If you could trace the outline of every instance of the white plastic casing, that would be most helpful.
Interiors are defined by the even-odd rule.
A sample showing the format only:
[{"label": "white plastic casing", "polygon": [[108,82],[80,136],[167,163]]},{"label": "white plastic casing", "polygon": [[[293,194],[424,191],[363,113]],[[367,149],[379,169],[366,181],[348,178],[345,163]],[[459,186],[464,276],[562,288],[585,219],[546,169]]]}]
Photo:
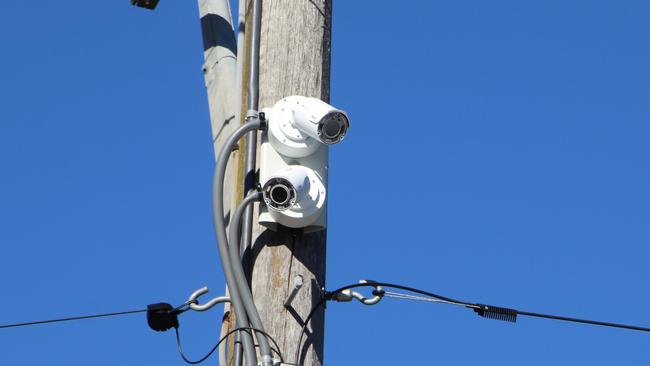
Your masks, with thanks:
[{"label": "white plastic casing", "polygon": [[[285,226],[293,228],[299,228],[311,225],[318,219],[325,204],[326,194],[325,187],[319,175],[314,172],[311,168],[299,165],[289,165],[289,166],[276,172],[276,173],[266,179],[263,188],[265,202],[266,200],[269,215],[276,221]],[[290,184],[292,192],[288,197],[287,201],[292,198],[288,208],[274,208],[271,197],[267,193],[266,187],[278,184],[279,179],[284,182],[280,184]]]},{"label": "white plastic casing", "polygon": [[[259,223],[275,231],[281,225],[292,228],[302,228],[307,232],[325,229],[327,221],[326,209],[327,201],[328,157],[328,145],[340,142],[346,134],[349,127],[349,120],[346,113],[316,98],[297,96],[290,96],[280,100],[270,109],[265,109],[268,130],[262,134],[259,161],[260,166],[259,177],[266,204],[260,206]],[[277,192],[272,187],[281,187]]]},{"label": "white plastic casing", "polygon": [[[292,147],[287,150],[276,144],[271,144],[272,126],[276,124],[278,116],[271,110],[265,110],[269,127],[268,131],[262,134],[259,152],[259,182],[263,187],[270,179],[283,175],[290,180],[295,180],[299,169],[290,174],[286,169],[294,170],[297,165],[301,167],[309,179],[308,186],[304,184],[301,190],[305,194],[295,207],[279,211],[271,209],[266,204],[260,205],[259,223],[272,230],[278,230],[278,224],[292,228],[303,228],[306,233],[325,229],[327,222],[327,198],[326,191],[328,175],[328,146],[307,136],[302,142],[293,140],[288,145]],[[299,158],[292,153],[292,148],[296,151],[304,151]],[[312,153],[304,154],[305,150]]]},{"label": "white plastic casing", "polygon": [[[343,137],[349,126],[348,117],[344,112],[333,107],[319,99],[300,96],[290,96],[279,101],[268,111],[267,116],[269,123],[268,133],[269,141],[278,152],[285,156],[295,158],[302,158],[314,153],[322,144],[338,143]],[[333,122],[334,131],[340,132],[335,139],[328,139],[321,124],[326,121]]]},{"label": "white plastic casing", "polygon": [[[263,187],[264,199],[271,209],[278,211],[282,211],[288,206],[295,204],[296,202],[305,198],[311,187],[310,182],[310,169],[297,165],[291,165],[277,172],[272,176],[267,179]],[[280,190],[286,192],[284,201],[281,205],[274,205],[271,197],[270,190],[266,187],[273,184],[280,185],[286,185],[290,186]],[[286,188],[289,188],[291,192],[287,192]]]}]

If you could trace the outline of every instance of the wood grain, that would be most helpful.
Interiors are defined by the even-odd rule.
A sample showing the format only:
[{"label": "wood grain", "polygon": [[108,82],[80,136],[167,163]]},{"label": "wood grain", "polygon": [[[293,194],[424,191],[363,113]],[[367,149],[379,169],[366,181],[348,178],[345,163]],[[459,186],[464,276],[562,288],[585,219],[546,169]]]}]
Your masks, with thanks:
[{"label": "wood grain", "polygon": [[[293,358],[304,319],[321,297],[321,288],[325,286],[326,258],[326,231],[305,234],[287,229],[273,232],[255,223],[253,227],[253,247],[250,255],[247,259],[252,266],[252,288],[255,300],[267,331],[278,341],[287,362],[296,362]],[[329,102],[331,0],[298,1],[294,0],[265,0],[263,4],[260,55],[260,104],[262,108],[270,107],[283,97],[293,95],[316,97]],[[303,340],[302,355],[303,364],[307,366],[321,366],[323,361],[324,313],[321,309],[312,319],[307,335]],[[293,302],[293,309],[287,310],[282,306],[293,283],[294,277],[299,274],[303,276],[305,283]]]}]

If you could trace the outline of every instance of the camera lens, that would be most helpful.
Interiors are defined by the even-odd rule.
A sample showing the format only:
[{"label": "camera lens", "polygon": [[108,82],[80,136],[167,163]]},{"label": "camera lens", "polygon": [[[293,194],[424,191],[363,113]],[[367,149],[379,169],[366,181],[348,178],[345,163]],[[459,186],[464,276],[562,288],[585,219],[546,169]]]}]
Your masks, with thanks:
[{"label": "camera lens", "polygon": [[272,187],[270,193],[270,197],[273,202],[278,205],[282,205],[286,204],[289,199],[290,195],[289,189],[286,186],[282,185],[277,185]]},{"label": "camera lens", "polygon": [[284,178],[277,177],[271,179],[264,185],[263,190],[264,201],[271,208],[279,211],[287,209],[295,203],[296,197],[296,191],[292,184]]},{"label": "camera lens", "polygon": [[322,142],[329,144],[338,143],[345,135],[349,126],[349,122],[346,116],[340,112],[331,112],[324,116],[321,120],[318,127],[318,134]]}]

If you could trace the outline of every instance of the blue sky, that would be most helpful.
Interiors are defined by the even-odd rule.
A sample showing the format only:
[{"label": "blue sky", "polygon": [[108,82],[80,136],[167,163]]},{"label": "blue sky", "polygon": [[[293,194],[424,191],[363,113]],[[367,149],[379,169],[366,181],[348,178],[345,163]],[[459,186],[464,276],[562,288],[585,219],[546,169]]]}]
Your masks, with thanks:
[{"label": "blue sky", "polygon": [[[333,104],[349,112],[352,126],[344,142],[331,150],[327,285],[330,289],[365,278],[406,284],[458,298],[527,310],[650,326],[647,286],[650,233],[650,67],[650,5],[643,1],[466,1],[448,2],[336,1],[334,5],[331,91]],[[201,68],[203,58],[196,2],[162,1],[155,13],[132,8],[128,1],[94,2],[75,0],[60,2],[3,1],[0,6],[0,245],[1,323],[137,308],[156,302],[181,303],[194,289],[208,284],[216,296],[224,287],[213,236],[209,198],[213,160],[206,97]],[[639,365],[649,363],[648,334],[524,318],[515,325],[478,318],[472,312],[452,307],[387,299],[379,305],[330,304],[327,311],[325,361],[331,365],[374,364],[544,365],[548,364]],[[0,364],[107,365],[155,364],[181,366],[172,333],[152,333],[141,315],[0,331]],[[216,341],[221,309],[203,314],[186,314],[181,321],[188,353],[199,356]]]}]

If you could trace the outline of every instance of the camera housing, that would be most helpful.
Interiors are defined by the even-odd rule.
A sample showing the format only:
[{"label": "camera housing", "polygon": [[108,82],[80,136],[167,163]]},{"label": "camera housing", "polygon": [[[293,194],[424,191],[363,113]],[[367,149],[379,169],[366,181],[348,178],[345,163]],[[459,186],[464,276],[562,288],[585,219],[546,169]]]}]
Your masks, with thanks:
[{"label": "camera housing", "polygon": [[[326,145],[320,144],[314,153],[299,159],[286,157],[273,148],[268,138],[268,134],[263,133],[261,137],[259,177],[265,204],[260,205],[259,223],[272,230],[277,230],[282,226],[293,228],[303,228],[305,232],[310,232],[322,230],[326,227],[326,203],[327,165],[328,151]],[[287,194],[285,199],[283,195],[283,190]]]},{"label": "camera housing", "polygon": [[318,99],[301,96],[290,96],[280,100],[272,108],[264,110],[268,128],[261,135],[259,180],[261,184],[265,205],[260,205],[259,223],[273,230],[277,230],[282,226],[310,232],[326,229],[327,213],[328,146],[342,141],[349,127],[349,120],[346,113]]},{"label": "camera housing", "polygon": [[344,137],[349,127],[349,120],[347,114],[343,111],[335,108],[319,99],[300,96],[290,96],[279,101],[267,113],[269,124],[268,134],[269,140],[275,149],[285,156],[296,158],[302,158],[315,152],[320,144],[334,144],[340,142]]},{"label": "camera housing", "polygon": [[263,198],[267,206],[270,216],[282,225],[293,228],[298,228],[312,225],[317,219],[325,203],[326,196],[325,187],[319,176],[312,169],[298,165],[290,165],[268,178],[262,188]]}]

